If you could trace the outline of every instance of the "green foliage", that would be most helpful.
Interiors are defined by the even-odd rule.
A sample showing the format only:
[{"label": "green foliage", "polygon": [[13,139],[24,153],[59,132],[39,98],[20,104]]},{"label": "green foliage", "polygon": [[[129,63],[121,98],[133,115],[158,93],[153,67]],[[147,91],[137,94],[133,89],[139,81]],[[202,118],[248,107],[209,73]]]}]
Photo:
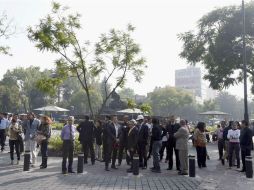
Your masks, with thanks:
[{"label": "green foliage", "polygon": [[55,130],[62,130],[62,129],[64,125],[64,123],[61,123],[55,122],[51,124],[52,129]]},{"label": "green foliage", "polygon": [[[0,14],[0,40],[3,41],[3,39],[7,39],[12,35],[15,33],[15,29],[14,28],[11,24],[12,22],[8,20],[7,15],[4,13],[3,12],[1,16]],[[13,55],[10,53],[10,48],[9,46],[0,44],[0,54],[11,55],[9,56]]]},{"label": "green foliage", "polygon": [[178,108],[183,107],[183,106],[192,104],[193,100],[192,96],[187,92],[183,90],[172,87],[167,86],[163,88],[155,88],[154,91],[148,94],[148,100],[152,108],[152,112],[156,115],[164,116],[168,116],[174,114],[176,114]]},{"label": "green foliage", "polygon": [[207,100],[205,101],[204,101],[202,106],[201,107],[201,111],[203,112],[210,111],[214,111],[216,108],[216,102],[213,100]]},{"label": "green foliage", "polygon": [[128,99],[135,99],[135,93],[133,89],[129,88],[123,88],[121,89],[117,92],[119,95],[121,99],[121,100],[126,101]]},{"label": "green foliage", "polygon": [[152,109],[151,105],[147,103],[144,103],[139,106],[140,109],[143,113],[151,115],[152,113]]},{"label": "green foliage", "polygon": [[[243,75],[242,71],[243,67],[242,62],[242,12],[241,7],[229,6],[213,10],[198,21],[198,32],[190,31],[178,35],[179,39],[183,42],[183,49],[179,56],[186,59],[191,64],[201,63],[209,71],[203,77],[210,82],[210,86],[215,89],[222,89],[227,88],[232,85],[237,84],[243,80]],[[252,82],[254,81],[254,61],[253,57],[254,29],[254,2],[252,1],[246,5],[246,35],[247,57],[247,71]]]},{"label": "green foliage", "polygon": [[[61,153],[62,151],[63,142],[60,136],[52,136],[49,141],[49,149],[53,150],[54,152]],[[78,137],[76,134],[75,138],[75,142],[74,153],[76,155],[81,152],[82,148],[80,142],[78,141]]]},{"label": "green foliage", "polygon": [[128,108],[133,109],[135,109],[137,106],[134,100],[130,99],[127,99],[127,104]]},{"label": "green foliage", "polygon": [[[89,43],[80,43],[76,33],[81,29],[80,20],[80,14],[69,14],[65,11],[69,8],[63,7],[58,3],[52,3],[52,12],[42,19],[37,26],[28,28],[28,37],[40,51],[47,51],[58,54],[62,57],[56,61],[56,74],[52,80],[48,78],[40,80],[37,84],[38,88],[51,95],[57,93],[56,88],[61,84],[69,77],[76,77],[84,91],[84,95],[86,96],[90,113],[93,117],[95,111],[100,114],[108,102],[114,92],[119,88],[123,88],[127,79],[127,74],[135,77],[136,81],[140,82],[144,73],[145,63],[145,59],[139,55],[140,51],[139,45],[134,40],[131,35],[134,30],[134,26],[128,25],[126,31],[122,31],[113,29],[107,34],[102,34],[98,43],[95,44],[95,52],[89,52]],[[97,109],[97,105],[93,106],[92,100],[96,90],[93,85],[93,81],[100,76],[105,76],[103,100],[99,109]],[[91,53],[94,53],[95,59],[94,57],[95,62],[91,62],[86,60]],[[108,88],[110,84],[114,84],[112,88]]]},{"label": "green foliage", "polygon": [[45,105],[53,101],[53,98],[50,97],[36,88],[37,81],[43,78],[48,76],[50,72],[46,70],[41,72],[39,67],[34,67],[33,66],[26,68],[16,68],[12,70],[8,70],[4,75],[2,80],[0,81],[0,85],[2,88],[0,95],[1,97],[0,102],[2,111],[15,112],[19,111],[22,112],[26,112]]}]

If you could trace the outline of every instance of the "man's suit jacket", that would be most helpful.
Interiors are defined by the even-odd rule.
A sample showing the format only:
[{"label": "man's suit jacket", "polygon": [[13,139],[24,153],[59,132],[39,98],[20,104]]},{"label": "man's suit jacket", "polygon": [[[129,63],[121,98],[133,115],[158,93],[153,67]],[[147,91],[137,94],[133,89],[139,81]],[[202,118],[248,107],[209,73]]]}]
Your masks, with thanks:
[{"label": "man's suit jacket", "polygon": [[139,128],[138,135],[138,143],[141,143],[146,145],[148,144],[149,130],[147,125],[146,124],[142,124]]},{"label": "man's suit jacket", "polygon": [[176,133],[175,132],[174,136],[176,139],[176,149],[179,150],[188,150],[188,144],[189,134],[188,129],[187,129],[184,127],[180,127]]},{"label": "man's suit jacket", "polygon": [[88,120],[84,120],[86,121],[81,122],[77,128],[76,128],[79,133],[79,141],[82,142],[92,142],[94,137],[95,137],[95,127],[93,122]]},{"label": "man's suit jacket", "polygon": [[180,125],[176,123],[174,124],[168,124],[166,127],[167,132],[169,136],[168,140],[169,144],[170,145],[172,146],[173,144],[173,147],[176,141],[175,137],[174,136],[174,135],[178,130],[180,127]]},{"label": "man's suit jacket", "polygon": [[133,149],[135,152],[137,148],[138,138],[138,130],[135,126],[133,129],[129,129],[132,131],[129,131],[127,140],[128,144],[128,150]]},{"label": "man's suit jacket", "polygon": [[104,131],[103,136],[103,141],[107,144],[111,146],[112,146],[112,145],[116,140],[116,131],[114,126],[112,122],[110,121],[106,123],[105,122],[103,129],[104,127],[103,133]]},{"label": "man's suit jacket", "polygon": [[34,118],[31,124],[30,120],[27,120],[24,122],[22,128],[23,126],[25,138],[23,139],[26,141],[31,139],[32,140],[34,139],[36,134],[37,134],[38,129],[41,123],[40,120],[39,120],[35,118]]}]

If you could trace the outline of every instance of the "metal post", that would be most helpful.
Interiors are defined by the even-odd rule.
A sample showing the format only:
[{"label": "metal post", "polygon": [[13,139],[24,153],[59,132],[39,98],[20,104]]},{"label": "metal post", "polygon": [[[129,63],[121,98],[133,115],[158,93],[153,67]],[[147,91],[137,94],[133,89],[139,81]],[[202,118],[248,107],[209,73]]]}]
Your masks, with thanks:
[{"label": "metal post", "polygon": [[24,160],[23,171],[29,171],[30,167],[30,151],[28,150],[26,150],[24,154]]},{"label": "metal post", "polygon": [[78,155],[78,162],[77,169],[77,173],[83,173],[84,159],[84,155],[85,154],[81,153],[79,154]]},{"label": "metal post", "polygon": [[193,155],[189,155],[189,177],[195,177],[195,156]]},{"label": "metal post", "polygon": [[132,163],[133,173],[133,175],[139,175],[139,157],[136,155],[134,155]]},{"label": "metal post", "polygon": [[246,177],[249,178],[253,178],[253,172],[252,157],[250,156],[246,156],[245,161],[246,173]]},{"label": "metal post", "polygon": [[243,48],[243,66],[244,82],[244,118],[247,122],[249,121],[248,108],[247,90],[247,71],[246,54],[246,41],[245,37],[246,33],[245,14],[245,5],[244,0],[242,0],[242,13],[243,27],[242,32]]}]

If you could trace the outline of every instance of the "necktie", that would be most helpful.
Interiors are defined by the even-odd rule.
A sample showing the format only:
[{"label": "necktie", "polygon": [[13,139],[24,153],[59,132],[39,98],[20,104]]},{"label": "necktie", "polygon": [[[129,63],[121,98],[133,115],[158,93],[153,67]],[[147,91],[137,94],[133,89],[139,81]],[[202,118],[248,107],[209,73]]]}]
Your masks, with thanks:
[{"label": "necktie", "polygon": [[72,130],[72,126],[70,125],[69,124],[70,136],[70,140],[73,140]]}]

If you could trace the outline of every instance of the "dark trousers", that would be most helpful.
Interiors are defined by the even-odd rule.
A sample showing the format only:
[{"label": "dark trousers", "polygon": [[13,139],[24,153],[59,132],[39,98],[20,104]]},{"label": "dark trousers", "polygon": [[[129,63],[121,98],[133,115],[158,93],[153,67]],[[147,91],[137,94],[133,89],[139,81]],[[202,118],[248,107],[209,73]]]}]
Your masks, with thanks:
[{"label": "dark trousers", "polygon": [[241,149],[241,155],[243,168],[241,169],[246,170],[245,164],[245,160],[246,156],[251,156],[251,150],[250,149],[242,148]]},{"label": "dark trousers", "polygon": [[138,147],[139,163],[140,167],[147,167],[147,155],[146,144],[142,142],[140,142],[138,143]]},{"label": "dark trousers", "polygon": [[130,168],[132,171],[133,167],[133,158],[136,151],[133,151],[129,150],[130,155],[129,159],[130,157],[130,162],[131,166]]},{"label": "dark trousers", "polygon": [[169,148],[168,143],[169,142],[165,141],[163,143],[162,141],[162,146],[160,152],[160,160],[162,160],[164,155],[164,151],[166,148],[166,160],[170,159],[169,158]]},{"label": "dark trousers", "polygon": [[9,140],[10,152],[10,156],[11,160],[14,160],[14,149],[15,149],[17,156],[17,160],[20,160],[20,148],[19,141],[17,140]]},{"label": "dark trousers", "polygon": [[113,147],[112,150],[112,166],[115,166],[116,161],[118,153],[119,153],[119,147]]},{"label": "dark trousers", "polygon": [[120,145],[119,148],[118,159],[118,163],[121,164],[123,156],[123,153],[125,153],[126,157],[126,161],[128,165],[130,162],[130,158],[127,153],[127,147],[124,145]]},{"label": "dark trousers", "polygon": [[24,142],[22,138],[19,139],[20,151],[21,153],[24,152]]},{"label": "dark trousers", "polygon": [[95,153],[93,143],[92,141],[84,141],[83,143],[82,141],[82,146],[84,154],[84,162],[86,162],[87,164],[88,152],[90,152],[91,160],[92,163],[96,162],[95,161]]},{"label": "dark trousers", "polygon": [[219,155],[219,159],[222,159],[223,155],[224,144],[224,140],[223,139],[219,139],[218,142],[218,147]]},{"label": "dark trousers", "polygon": [[63,154],[62,167],[62,171],[66,172],[67,170],[66,165],[67,157],[68,159],[68,171],[72,171],[73,158],[74,150],[74,141],[70,140],[64,140],[63,143]]},{"label": "dark trousers", "polygon": [[207,152],[206,147],[201,147],[197,146],[196,149],[197,153],[197,157],[198,167],[206,167],[206,160]]},{"label": "dark trousers", "polygon": [[233,163],[232,165],[233,152],[235,152],[235,154],[237,162],[237,166],[239,169],[240,165],[240,159],[239,155],[240,149],[240,145],[239,143],[235,143],[229,142],[229,167],[232,167]]},{"label": "dark trousers", "polygon": [[5,146],[6,136],[6,134],[5,129],[0,129],[0,140],[1,150],[3,151]]},{"label": "dark trousers", "polygon": [[110,162],[113,149],[113,144],[109,143],[108,144],[104,144],[104,153],[105,165],[107,168]]},{"label": "dark trousers", "polygon": [[44,158],[48,157],[48,141],[47,140],[43,140],[41,143],[41,152],[42,158]]},{"label": "dark trousers", "polygon": [[179,170],[180,170],[180,163],[178,150],[176,148],[175,143],[169,143],[169,147],[168,145],[169,149],[168,160],[169,161],[168,164],[168,168],[171,169],[173,168],[173,152],[175,152],[176,165],[176,169]]}]

